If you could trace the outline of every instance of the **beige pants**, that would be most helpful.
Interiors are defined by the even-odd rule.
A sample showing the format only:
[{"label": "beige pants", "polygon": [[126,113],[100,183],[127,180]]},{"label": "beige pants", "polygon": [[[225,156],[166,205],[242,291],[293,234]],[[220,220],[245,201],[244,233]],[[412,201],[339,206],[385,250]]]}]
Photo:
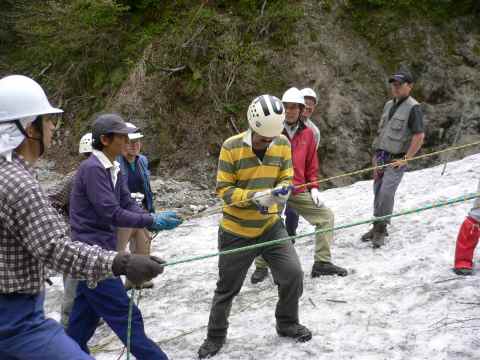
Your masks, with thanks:
[{"label": "beige pants", "polygon": [[[334,224],[334,214],[330,209],[324,206],[318,207],[314,204],[309,192],[305,192],[290,196],[287,204],[318,230],[329,228],[333,228]],[[330,246],[333,240],[333,230],[325,233],[317,233],[315,236],[315,249],[314,260],[329,262],[331,261],[331,255]],[[261,257],[257,257],[255,263],[257,268],[266,268],[267,266],[266,262]]]},{"label": "beige pants", "polygon": [[136,254],[149,255],[150,253],[151,236],[147,229],[140,228],[119,228],[117,232],[117,251],[126,251],[127,244],[129,243],[130,252]]}]

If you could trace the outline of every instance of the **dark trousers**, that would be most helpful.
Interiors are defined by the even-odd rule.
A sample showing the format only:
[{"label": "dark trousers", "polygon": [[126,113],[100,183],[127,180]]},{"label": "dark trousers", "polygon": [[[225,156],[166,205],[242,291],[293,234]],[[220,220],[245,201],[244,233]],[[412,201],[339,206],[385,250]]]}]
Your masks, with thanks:
[{"label": "dark trousers", "polygon": [[[291,242],[289,241],[281,244],[265,247],[239,253],[220,256],[218,265],[219,269],[219,277],[212,304],[208,327],[208,338],[213,339],[224,339],[227,334],[229,316],[233,299],[240,291],[249,268],[256,257],[261,254],[270,267],[275,283],[278,287],[279,299],[276,308],[275,315],[278,327],[281,328],[298,322],[298,303],[303,291],[303,274],[297,254]],[[282,222],[279,221],[260,237],[252,239],[243,238],[226,232],[221,228],[219,229],[218,244],[219,250],[229,250],[281,238],[288,237]]]},{"label": "dark trousers", "polygon": [[[67,332],[80,346],[85,352],[89,353],[87,343],[93,335],[97,326],[99,319],[103,318],[104,320],[126,346],[127,342],[128,317],[129,301],[126,291],[120,279],[117,278],[104,280],[98,283],[97,287],[93,289],[88,288],[85,281],[80,281],[77,287],[77,295],[70,316]],[[131,338],[131,352],[138,360],[168,360],[166,354],[151,340],[145,335],[143,320],[138,307],[134,305],[132,311]]]},{"label": "dark trousers", "polygon": [[93,360],[93,358],[86,354],[65,332],[63,327],[54,320],[45,318],[43,306],[44,304],[44,293],[34,295],[22,294],[0,294],[0,360],[7,360]]},{"label": "dark trousers", "polygon": [[289,236],[295,236],[299,221],[299,216],[297,212],[291,207],[287,203],[285,211],[285,222],[286,230]]}]

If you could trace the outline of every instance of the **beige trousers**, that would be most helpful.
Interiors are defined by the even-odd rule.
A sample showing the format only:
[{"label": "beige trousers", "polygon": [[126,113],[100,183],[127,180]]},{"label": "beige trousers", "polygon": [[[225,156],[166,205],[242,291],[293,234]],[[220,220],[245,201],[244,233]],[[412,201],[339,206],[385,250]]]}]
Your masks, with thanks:
[{"label": "beige trousers", "polygon": [[[318,207],[314,204],[309,192],[305,192],[290,196],[288,201],[288,205],[295,210],[298,214],[304,218],[318,230],[330,228],[333,228],[334,224],[334,214],[330,209],[324,206]],[[318,261],[331,262],[331,252],[330,247],[333,240],[333,231],[329,231],[325,233],[319,233],[315,235],[315,243],[314,260]],[[265,268],[268,266],[262,257],[256,257],[255,264],[257,268]]]},{"label": "beige trousers", "polygon": [[117,251],[126,251],[127,245],[129,243],[129,248],[131,253],[135,254],[150,255],[151,236],[147,229],[141,228],[118,228],[117,235]]}]

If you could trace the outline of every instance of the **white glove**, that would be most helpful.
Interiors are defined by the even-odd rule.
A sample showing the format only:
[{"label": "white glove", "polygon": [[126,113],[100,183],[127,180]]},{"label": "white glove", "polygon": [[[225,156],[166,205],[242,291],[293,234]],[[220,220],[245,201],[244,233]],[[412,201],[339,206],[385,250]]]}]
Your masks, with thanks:
[{"label": "white glove", "polygon": [[131,196],[134,200],[135,198],[136,203],[140,206],[142,206],[144,197],[145,196],[141,193],[131,193]]},{"label": "white glove", "polygon": [[276,203],[273,197],[270,189],[268,190],[267,190],[256,192],[252,198],[252,200],[257,206],[269,208],[270,207]]},{"label": "white glove", "polygon": [[311,196],[312,199],[315,205],[320,208],[324,206],[323,202],[320,197],[320,193],[318,189],[316,188],[312,188],[310,192]]},{"label": "white glove", "polygon": [[283,185],[285,186],[280,186],[273,189],[272,192],[272,196],[275,202],[276,203],[280,205],[284,205],[287,201],[290,195],[291,195],[292,187]]}]

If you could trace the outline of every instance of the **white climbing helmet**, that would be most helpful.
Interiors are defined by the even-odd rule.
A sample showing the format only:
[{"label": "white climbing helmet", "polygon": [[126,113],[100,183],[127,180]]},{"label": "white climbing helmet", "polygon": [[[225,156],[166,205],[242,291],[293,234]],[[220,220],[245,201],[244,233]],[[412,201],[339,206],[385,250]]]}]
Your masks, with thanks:
[{"label": "white climbing helmet", "polygon": [[305,99],[305,97],[309,97],[314,99],[316,105],[318,99],[317,98],[316,92],[313,89],[309,88],[303,88],[301,91],[301,92]]},{"label": "white climbing helmet", "polygon": [[[144,137],[144,136],[138,129],[138,131],[133,133],[129,133],[128,136],[129,140],[136,140]],[[126,126],[132,128],[137,128],[133,123],[127,122],[126,121]]]},{"label": "white climbing helmet", "polygon": [[305,105],[304,96],[300,91],[299,89],[295,87],[291,87],[286,91],[285,92],[282,97],[282,102],[285,103],[296,103],[304,106]]},{"label": "white climbing helmet", "polygon": [[92,133],[85,133],[80,140],[79,145],[79,153],[82,154],[89,153],[93,152],[92,143]]},{"label": "white climbing helmet", "polygon": [[52,114],[63,113],[63,110],[52,107],[48,100],[44,91],[38,83],[30,78],[22,75],[11,75],[0,79],[0,122],[4,122],[29,117],[47,114]]},{"label": "white climbing helmet", "polygon": [[285,113],[282,102],[276,97],[271,95],[261,95],[253,100],[251,104],[249,105],[247,113],[247,118],[251,129],[258,134],[265,137],[275,137],[281,135],[284,127]]}]

